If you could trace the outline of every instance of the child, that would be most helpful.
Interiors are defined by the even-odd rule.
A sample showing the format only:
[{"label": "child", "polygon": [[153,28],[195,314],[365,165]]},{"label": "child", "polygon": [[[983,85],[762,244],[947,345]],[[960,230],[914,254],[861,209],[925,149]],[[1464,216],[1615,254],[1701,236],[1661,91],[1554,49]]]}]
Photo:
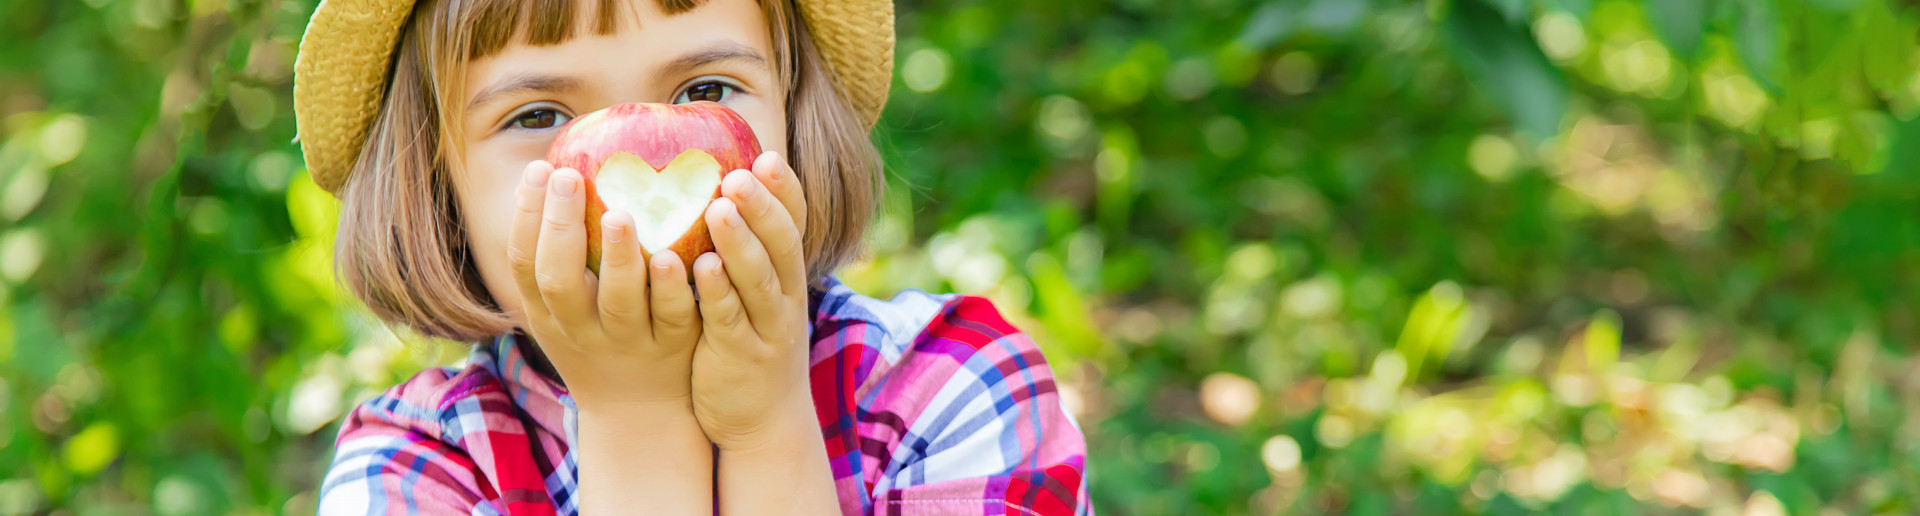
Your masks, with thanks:
[{"label": "child", "polygon": [[[907,292],[887,302],[855,294],[828,274],[855,254],[881,185],[878,156],[868,138],[891,83],[892,7],[890,0],[326,0],[317,8],[301,46],[294,93],[301,140],[314,181],[342,200],[337,252],[339,278],[381,319],[423,334],[478,343],[464,369],[427,370],[357,408],[344,422],[321,492],[321,514],[1088,514],[1082,435],[1059,403],[1055,383],[1036,346],[980,298]],[[730,171],[704,216],[718,250],[686,264],[669,251],[642,260],[631,215],[611,211],[601,220],[604,252],[598,274],[588,271],[582,176],[540,161],[561,126],[574,117],[618,103],[715,101],[741,114],[767,150],[748,170]]]}]

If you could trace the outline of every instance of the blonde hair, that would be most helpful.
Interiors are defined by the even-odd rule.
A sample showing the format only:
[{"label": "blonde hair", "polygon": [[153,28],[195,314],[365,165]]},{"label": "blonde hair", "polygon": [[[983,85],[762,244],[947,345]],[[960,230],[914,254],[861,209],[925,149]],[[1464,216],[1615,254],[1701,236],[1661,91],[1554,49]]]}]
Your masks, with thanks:
[{"label": "blonde hair", "polygon": [[[342,205],[336,249],[336,273],[341,282],[383,320],[426,336],[475,341],[506,333],[515,326],[482,284],[462,221],[449,168],[458,164],[460,78],[468,61],[486,57],[517,41],[539,46],[560,43],[581,32],[575,11],[580,0],[423,0],[417,3],[395,53],[390,83],[368,137],[340,194]],[[760,0],[771,33],[780,82],[786,86],[788,157],[800,179],[808,206],[804,244],[809,278],[815,282],[855,256],[883,185],[878,153],[845,94],[836,89],[834,79],[791,0]],[[591,30],[600,35],[617,31],[616,8],[621,0],[598,0]],[[696,7],[704,0],[656,0],[670,16]]]}]

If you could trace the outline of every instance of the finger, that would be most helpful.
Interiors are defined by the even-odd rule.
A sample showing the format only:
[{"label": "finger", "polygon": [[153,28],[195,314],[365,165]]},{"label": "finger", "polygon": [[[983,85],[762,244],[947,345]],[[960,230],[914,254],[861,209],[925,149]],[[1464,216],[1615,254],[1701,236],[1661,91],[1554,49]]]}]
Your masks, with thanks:
[{"label": "finger", "polygon": [[[598,315],[592,304],[595,297],[585,264],[586,245],[584,188],[580,174],[571,168],[560,168],[552,174],[548,185],[535,262],[535,277],[541,297],[552,314],[566,329],[599,328]],[[569,334],[576,338],[584,336]]]},{"label": "finger", "polygon": [[803,245],[799,231],[775,197],[750,173],[736,171],[725,178],[722,189],[726,197],[733,203],[753,235],[759,238],[778,278],[782,293],[791,295],[803,291],[806,282]]},{"label": "finger", "polygon": [[706,342],[720,345],[724,349],[737,350],[742,346],[760,339],[749,323],[738,293],[727,276],[726,268],[721,257],[714,253],[705,253],[696,259],[694,266],[695,282],[700,294],[700,301],[697,305],[701,315],[703,336]]},{"label": "finger", "polygon": [[675,252],[662,252],[652,255],[650,268],[652,329],[655,342],[673,345],[690,345],[700,336],[701,320],[688,279],[687,269]]},{"label": "finger", "polygon": [[745,308],[751,325],[767,326],[777,321],[786,300],[781,290],[780,279],[774,271],[768,255],[762,243],[747,226],[735,204],[728,198],[722,197],[711,202],[706,213],[707,223],[712,234],[717,253],[722,260],[731,286]]},{"label": "finger", "polygon": [[508,258],[522,298],[522,311],[529,322],[546,319],[549,315],[539,292],[535,278],[535,260],[546,190],[553,168],[550,163],[537,160],[528,164],[523,173],[523,182],[517,190],[516,212],[510,229],[508,249]]},{"label": "finger", "polygon": [[752,170],[756,178],[760,180],[788,212],[800,234],[804,235],[808,227],[808,208],[800,179],[792,168],[785,155],[777,152],[768,151],[755,159]]},{"label": "finger", "polygon": [[623,338],[651,336],[647,293],[648,281],[645,262],[635,235],[634,220],[624,211],[610,211],[602,216],[602,258],[597,284],[602,329],[609,336]]}]

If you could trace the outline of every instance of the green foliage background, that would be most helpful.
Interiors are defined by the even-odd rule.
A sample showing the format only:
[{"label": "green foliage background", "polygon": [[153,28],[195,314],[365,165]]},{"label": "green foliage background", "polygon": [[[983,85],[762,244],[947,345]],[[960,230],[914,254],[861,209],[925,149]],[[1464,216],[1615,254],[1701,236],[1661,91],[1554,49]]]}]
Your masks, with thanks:
[{"label": "green foliage background", "polygon": [[[870,295],[920,287],[986,294],[1035,334],[1064,378],[1063,393],[1089,435],[1094,496],[1102,514],[1428,513],[1587,513],[1843,514],[1920,512],[1920,230],[1919,5],[1897,0],[1061,0],[901,1],[897,84],[880,131],[893,185],[867,260],[841,275]],[[310,514],[340,412],[423,367],[460,360],[458,345],[401,338],[369,320],[329,277],[333,200],[305,179],[290,113],[290,67],[312,2],[264,0],[0,1],[0,514]]]}]

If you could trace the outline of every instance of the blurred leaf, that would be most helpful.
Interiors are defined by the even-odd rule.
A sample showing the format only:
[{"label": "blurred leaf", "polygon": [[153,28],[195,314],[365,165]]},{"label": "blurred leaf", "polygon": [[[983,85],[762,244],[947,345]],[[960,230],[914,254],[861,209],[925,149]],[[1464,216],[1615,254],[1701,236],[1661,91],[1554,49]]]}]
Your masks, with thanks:
[{"label": "blurred leaf", "polygon": [[1035,298],[1040,309],[1040,315],[1050,336],[1060,341],[1056,343],[1042,343],[1048,347],[1068,352],[1059,356],[1057,361],[1068,367],[1076,359],[1094,356],[1098,352],[1102,338],[1099,333],[1086,318],[1087,306],[1066,274],[1059,261],[1046,252],[1036,252],[1029,258],[1027,266],[1034,282]]},{"label": "blurred leaf", "polygon": [[1299,14],[1299,22],[1304,29],[1326,35],[1342,35],[1356,28],[1365,18],[1369,3],[1364,1],[1340,0],[1311,0]]},{"label": "blurred leaf", "polygon": [[1530,6],[1527,0],[1457,0],[1461,1],[1477,1],[1497,12],[1505,19],[1508,24],[1519,26],[1525,25],[1529,17]]},{"label": "blurred leaf", "polygon": [[1475,337],[1468,334],[1474,315],[1474,308],[1464,297],[1460,287],[1450,282],[1443,282],[1434,286],[1413,305],[1395,348],[1407,362],[1405,377],[1410,381],[1419,380],[1426,364],[1444,360],[1461,341]]},{"label": "blurred leaf", "polygon": [[1505,24],[1496,12],[1475,2],[1460,1],[1446,21],[1446,32],[1455,44],[1454,57],[1484,93],[1502,105],[1516,128],[1534,138],[1543,139],[1557,134],[1570,93],[1563,78],[1534,43],[1529,28]]},{"label": "blurred leaf", "polygon": [[1691,62],[1697,59],[1702,38],[1702,33],[1708,22],[1708,15],[1713,9],[1712,0],[1662,0],[1648,3],[1648,15],[1657,31],[1671,51],[1683,61]]},{"label": "blurred leaf", "polygon": [[67,468],[77,475],[89,476],[99,472],[115,459],[120,454],[118,434],[114,424],[106,422],[100,422],[89,426],[66,442],[64,455]]},{"label": "blurred leaf", "polygon": [[1863,0],[1806,0],[1807,3],[1821,9],[1833,12],[1846,12],[1854,10],[1861,4]]},{"label": "blurred leaf", "polygon": [[1881,91],[1883,95],[1894,95],[1911,83],[1912,78],[1910,73],[1916,49],[1912,42],[1913,35],[1920,27],[1911,17],[1904,18],[1881,2],[1873,2],[1860,11],[1859,16],[1862,25],[1856,30],[1862,41],[1862,48],[1873,49],[1862,54],[1861,72],[1866,74],[1869,85]]},{"label": "blurred leaf", "polygon": [[1262,5],[1248,19],[1236,41],[1241,45],[1253,49],[1266,49],[1281,41],[1291,33],[1297,16],[1296,9],[1292,3],[1278,0],[1273,0]]},{"label": "blurred leaf", "polygon": [[1740,16],[1734,31],[1735,41],[1742,61],[1751,76],[1774,96],[1782,95],[1782,84],[1779,79],[1780,69],[1780,20],[1770,0],[1736,0],[1741,3]]},{"label": "blurred leaf", "polygon": [[1592,4],[1593,0],[1537,0],[1539,3],[1548,8],[1563,10],[1568,12],[1584,21],[1588,14],[1592,9]]},{"label": "blurred leaf", "polygon": [[1592,374],[1599,375],[1609,374],[1613,366],[1619,359],[1622,333],[1620,315],[1610,310],[1604,310],[1589,319],[1582,341],[1588,371]]},{"label": "blurred leaf", "polygon": [[1876,171],[1879,175],[1891,177],[1893,181],[1902,181],[1910,186],[1920,183],[1920,116],[1912,116],[1904,120],[1895,120],[1891,125],[1890,134],[1885,136],[1889,143],[1884,166]]},{"label": "blurred leaf", "polygon": [[39,303],[14,305],[11,319],[14,326],[18,342],[31,344],[14,346],[15,366],[13,370],[28,379],[43,383],[52,383],[60,370],[74,361],[74,351],[48,319],[47,307]]},{"label": "blurred leaf", "polygon": [[271,122],[276,110],[276,103],[272,93],[264,89],[236,84],[229,87],[228,99],[234,109],[238,122],[245,128],[255,130],[263,129]]}]

